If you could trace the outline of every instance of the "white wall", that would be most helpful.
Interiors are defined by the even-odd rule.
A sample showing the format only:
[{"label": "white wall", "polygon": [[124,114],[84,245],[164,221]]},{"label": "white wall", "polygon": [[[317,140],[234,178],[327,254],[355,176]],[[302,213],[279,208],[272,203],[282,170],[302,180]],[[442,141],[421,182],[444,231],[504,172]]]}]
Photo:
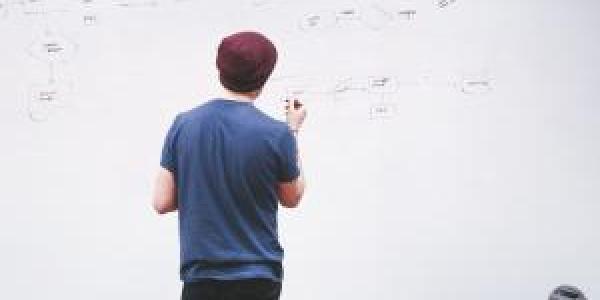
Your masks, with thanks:
[{"label": "white wall", "polygon": [[544,299],[555,286],[565,283],[581,286],[591,299],[600,298],[600,222],[598,218],[600,191],[600,33],[599,3],[593,0],[421,1],[289,1],[279,0],[217,1],[171,0],[0,0],[0,123],[2,174],[0,225],[0,299],[177,299],[179,295],[176,215],[160,219],[150,210],[149,197],[164,134],[175,114],[203,102],[218,90],[214,67],[215,47],[224,35],[243,29],[260,30],[274,39],[281,53],[278,67],[258,106],[279,118],[281,97],[296,95],[308,103],[309,117],[300,142],[309,185],[302,208],[281,213],[281,238],[286,248],[284,299]]}]

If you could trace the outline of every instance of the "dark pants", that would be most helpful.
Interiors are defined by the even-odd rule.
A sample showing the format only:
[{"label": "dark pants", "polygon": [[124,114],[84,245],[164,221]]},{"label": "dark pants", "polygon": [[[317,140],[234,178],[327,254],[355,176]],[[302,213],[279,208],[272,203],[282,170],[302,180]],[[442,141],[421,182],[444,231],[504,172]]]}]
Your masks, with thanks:
[{"label": "dark pants", "polygon": [[281,289],[281,283],[266,279],[248,279],[246,280],[203,280],[198,282],[184,283],[181,300],[279,300]]}]

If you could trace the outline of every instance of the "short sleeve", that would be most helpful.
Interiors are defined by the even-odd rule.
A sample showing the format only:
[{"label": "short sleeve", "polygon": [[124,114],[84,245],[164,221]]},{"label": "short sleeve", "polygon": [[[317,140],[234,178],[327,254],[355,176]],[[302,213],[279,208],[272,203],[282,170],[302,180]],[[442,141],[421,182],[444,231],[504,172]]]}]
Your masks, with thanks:
[{"label": "short sleeve", "polygon": [[165,139],[163,147],[161,156],[160,165],[164,168],[175,174],[177,168],[176,147],[176,141],[180,127],[180,116],[178,116],[173,123],[170,128]]},{"label": "short sleeve", "polygon": [[296,179],[300,175],[300,170],[298,165],[297,152],[297,142],[291,131],[287,130],[282,136],[279,145],[280,164],[279,168],[277,175],[279,182],[290,182]]}]

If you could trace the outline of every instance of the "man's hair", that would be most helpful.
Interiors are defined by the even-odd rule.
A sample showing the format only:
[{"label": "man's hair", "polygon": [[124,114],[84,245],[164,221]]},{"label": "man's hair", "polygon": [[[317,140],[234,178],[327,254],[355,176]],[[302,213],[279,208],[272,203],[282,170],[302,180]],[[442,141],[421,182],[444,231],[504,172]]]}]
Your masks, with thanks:
[{"label": "man's hair", "polygon": [[264,85],[274,69],[277,59],[277,50],[271,41],[262,34],[255,32],[239,32],[224,38],[218,48],[216,62],[219,73],[220,82],[226,88],[235,92],[253,92],[261,89]]}]

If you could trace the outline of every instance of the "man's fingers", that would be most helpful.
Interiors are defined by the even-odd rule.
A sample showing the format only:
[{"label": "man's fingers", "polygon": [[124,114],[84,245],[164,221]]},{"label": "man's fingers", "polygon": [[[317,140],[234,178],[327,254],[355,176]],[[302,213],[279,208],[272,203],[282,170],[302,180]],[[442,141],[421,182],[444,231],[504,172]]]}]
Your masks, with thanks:
[{"label": "man's fingers", "polygon": [[285,100],[284,98],[285,105],[284,107],[285,111],[289,113],[290,111],[290,100],[286,98]]},{"label": "man's fingers", "polygon": [[305,113],[305,107],[303,103],[299,100],[296,98],[292,100],[288,99],[284,99],[285,104],[284,108],[286,113],[298,113],[302,114]]}]

